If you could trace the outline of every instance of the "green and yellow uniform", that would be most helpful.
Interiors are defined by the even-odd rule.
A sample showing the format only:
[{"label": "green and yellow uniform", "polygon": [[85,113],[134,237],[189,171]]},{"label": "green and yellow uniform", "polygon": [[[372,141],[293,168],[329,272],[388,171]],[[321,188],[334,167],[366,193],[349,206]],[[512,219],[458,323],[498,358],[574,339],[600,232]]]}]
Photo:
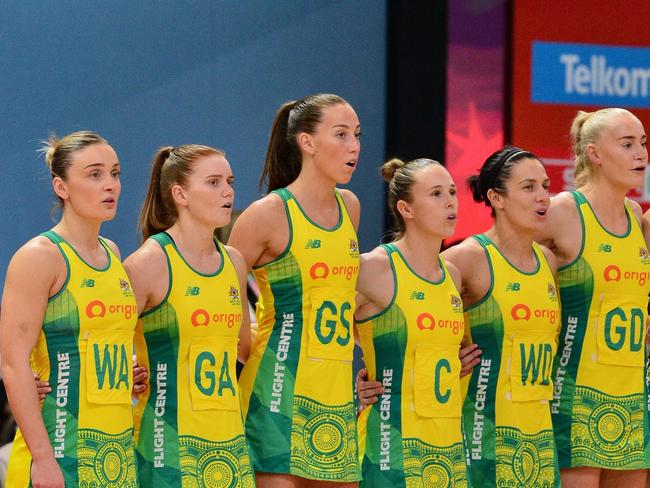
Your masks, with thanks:
[{"label": "green and yellow uniform", "polygon": [[136,344],[139,357],[150,373],[150,387],[140,399],[136,411],[138,471],[141,485],[154,487],[254,487],[254,481],[243,426],[235,367],[239,334],[243,316],[238,275],[226,249],[215,240],[215,245],[221,256],[221,266],[212,274],[199,273],[187,263],[168,234],[162,233],[150,237],[161,246],[167,258],[169,274],[168,292],[161,304],[142,314],[140,324],[145,342]]},{"label": "green and yellow uniform", "polygon": [[561,468],[588,466],[612,469],[650,468],[650,431],[649,427],[645,361],[646,355],[645,335],[646,311],[650,289],[650,259],[639,224],[630,209],[626,207],[628,230],[622,235],[613,235],[602,227],[585,197],[577,190],[574,195],[582,224],[582,247],[576,259],[559,271],[560,294],[562,302],[562,327],[558,353],[554,365],[554,396],[551,407]]},{"label": "green and yellow uniform", "polygon": [[359,267],[359,255],[356,233],[341,196],[336,193],[340,217],[335,228],[325,229],[311,221],[288,190],[282,189],[275,192],[284,202],[290,229],[289,243],[285,251],[274,260],[253,270],[261,292],[257,308],[258,332],[257,340],[240,378],[245,426],[255,471],[290,474],[311,479],[342,481],[354,481],[360,478],[356,430],[355,406],[353,401],[352,366],[354,339],[352,330],[355,290]]},{"label": "green and yellow uniform", "polygon": [[532,248],[538,264],[534,272],[529,273],[517,270],[485,235],[473,236],[485,250],[492,277],[490,290],[478,303],[466,308],[466,320],[469,326],[469,340],[478,344],[482,352],[481,361],[472,371],[463,408],[463,419],[472,482],[475,487],[503,486],[524,487],[546,487],[559,486],[560,482],[549,402],[553,393],[551,374],[560,326],[560,307],[553,274],[541,249],[535,243]]},{"label": "green and yellow uniform", "polygon": [[357,324],[359,335],[369,379],[381,381],[385,389],[378,402],[363,411],[359,420],[363,480],[361,486],[420,487],[425,486],[448,487],[467,487],[467,470],[461,425],[462,401],[460,387],[460,371],[459,350],[464,331],[463,309],[459,293],[441,258],[442,278],[435,283],[416,275],[395,245],[382,245],[389,257],[394,281],[394,290],[392,302],[382,311]]},{"label": "green and yellow uniform", "polygon": [[[66,486],[138,487],[133,441],[132,391],[132,365],[133,337],[137,319],[137,308],[127,275],[119,260],[100,237],[100,242],[107,254],[108,261],[105,268],[97,269],[86,263],[66,241],[51,230],[42,234],[57,245],[67,265],[67,279],[61,290],[48,300],[41,332],[31,358],[32,370],[51,384],[52,390],[41,403],[43,420],[57,461],[62,471]],[[15,439],[8,467],[7,486],[16,487],[30,486],[31,455],[19,430]]]}]

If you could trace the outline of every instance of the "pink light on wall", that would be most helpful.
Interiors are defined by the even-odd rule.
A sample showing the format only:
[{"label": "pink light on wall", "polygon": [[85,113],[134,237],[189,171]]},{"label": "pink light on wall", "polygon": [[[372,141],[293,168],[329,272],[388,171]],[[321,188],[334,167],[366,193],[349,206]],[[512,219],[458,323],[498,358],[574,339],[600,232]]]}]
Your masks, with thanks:
[{"label": "pink light on wall", "polygon": [[[454,159],[448,159],[447,166],[457,184],[459,202],[458,223],[453,240],[462,239],[472,234],[487,230],[492,222],[489,209],[482,204],[478,204],[473,201],[472,195],[465,182],[469,176],[476,173],[481,162],[488,156],[503,145],[503,130],[489,133],[489,128],[483,128],[480,123],[475,102],[470,100],[466,114],[467,118],[465,134],[454,133],[448,126],[446,133],[446,140],[456,148]],[[498,117],[494,117],[495,122],[502,122]]]},{"label": "pink light on wall", "polygon": [[503,1],[458,0],[449,4],[449,33],[447,89],[446,146],[446,166],[452,175],[459,191],[459,212],[456,232],[451,241],[460,240],[472,234],[486,231],[492,223],[489,210],[482,204],[475,203],[466,185],[467,177],[476,173],[485,159],[504,144],[504,41],[505,7]]}]

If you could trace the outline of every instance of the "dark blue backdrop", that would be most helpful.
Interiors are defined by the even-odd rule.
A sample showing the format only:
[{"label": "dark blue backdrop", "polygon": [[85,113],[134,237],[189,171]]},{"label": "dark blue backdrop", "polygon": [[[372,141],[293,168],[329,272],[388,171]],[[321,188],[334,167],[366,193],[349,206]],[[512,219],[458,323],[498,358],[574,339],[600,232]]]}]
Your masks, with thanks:
[{"label": "dark blue backdrop", "polygon": [[115,148],[123,166],[123,190],[117,219],[104,227],[102,233],[116,241],[126,256],[136,248],[135,228],[138,212],[145,192],[151,156],[159,146],[199,142],[224,149],[236,175],[236,208],[242,208],[258,197],[257,185],[270,126],[276,108],[284,101],[315,92],[336,92],[351,102],[360,117],[363,132],[361,161],[350,187],[362,201],[361,250],[368,250],[378,244],[383,228],[383,189],[377,170],[384,155],[386,1],[361,0],[299,1],[218,1],[212,0],[137,2],[117,0],[111,2],[12,0],[0,6],[0,99],[0,167],[2,171],[2,218],[0,222],[0,278],[3,282],[8,261],[17,248],[30,237],[52,226],[51,211],[53,200],[47,169],[35,150],[50,131],[62,135],[78,129],[92,129],[105,136]]}]

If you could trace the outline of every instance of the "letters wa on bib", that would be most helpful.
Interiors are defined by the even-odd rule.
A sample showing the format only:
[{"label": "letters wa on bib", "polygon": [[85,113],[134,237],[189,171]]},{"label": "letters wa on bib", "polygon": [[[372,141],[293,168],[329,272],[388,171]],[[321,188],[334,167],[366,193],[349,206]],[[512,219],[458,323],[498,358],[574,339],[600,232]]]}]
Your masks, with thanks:
[{"label": "letters wa on bib", "polygon": [[[52,390],[41,403],[43,420],[57,461],[62,471],[66,486],[138,487],[133,441],[132,388],[132,365],[133,337],[137,319],[137,306],[127,275],[119,260],[100,237],[100,242],[108,257],[106,268],[99,269],[87,264],[68,243],[52,230],[41,234],[57,245],[67,265],[67,279],[61,290],[48,300],[41,333],[31,357],[31,366],[41,379],[50,383]],[[30,484],[31,456],[24,439],[18,430],[8,465],[7,486],[24,487]]]}]

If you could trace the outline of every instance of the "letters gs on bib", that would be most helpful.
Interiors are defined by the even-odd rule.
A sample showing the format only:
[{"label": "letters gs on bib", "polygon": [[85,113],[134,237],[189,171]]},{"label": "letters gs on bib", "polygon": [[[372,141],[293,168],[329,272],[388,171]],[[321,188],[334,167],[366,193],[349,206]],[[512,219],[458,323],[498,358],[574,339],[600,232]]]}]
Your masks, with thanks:
[{"label": "letters gs on bib", "polygon": [[[334,340],[341,346],[347,346],[351,339],[350,328],[350,323],[352,311],[352,305],[347,301],[342,303],[338,308],[333,301],[325,300],[316,311],[315,325],[315,332],[316,336],[321,343],[325,345],[329,344]],[[337,333],[337,326],[339,322],[344,328],[345,334]]]}]

